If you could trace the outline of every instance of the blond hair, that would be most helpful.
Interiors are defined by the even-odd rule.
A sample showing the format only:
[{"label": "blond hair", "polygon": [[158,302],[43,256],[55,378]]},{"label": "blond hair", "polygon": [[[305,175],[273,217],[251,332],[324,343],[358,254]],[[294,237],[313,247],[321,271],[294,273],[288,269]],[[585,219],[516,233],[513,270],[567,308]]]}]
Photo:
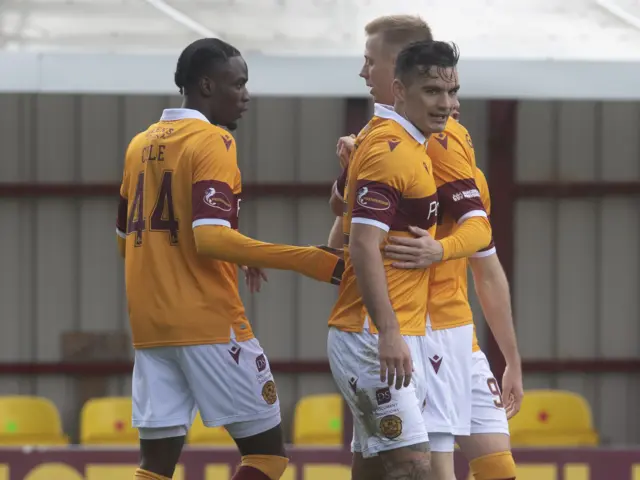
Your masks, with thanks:
[{"label": "blond hair", "polygon": [[413,42],[420,41],[433,41],[431,29],[423,19],[415,15],[392,15],[375,18],[365,26],[365,33],[370,36],[380,34],[385,45],[401,49]]}]

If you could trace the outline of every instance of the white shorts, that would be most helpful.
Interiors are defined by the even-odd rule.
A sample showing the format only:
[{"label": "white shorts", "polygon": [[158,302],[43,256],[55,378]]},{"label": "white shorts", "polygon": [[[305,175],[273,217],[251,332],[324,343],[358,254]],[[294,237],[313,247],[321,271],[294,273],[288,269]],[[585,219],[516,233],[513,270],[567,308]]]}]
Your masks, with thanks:
[{"label": "white shorts", "polygon": [[482,351],[477,351],[472,354],[473,361],[472,374],[472,401],[471,424],[471,434],[482,434],[497,433],[509,435],[509,429],[505,411],[502,404],[499,385],[491,371],[488,361],[485,355]]},{"label": "white shorts", "polygon": [[431,451],[454,451],[454,435],[469,435],[471,422],[472,360],[473,325],[465,325],[448,329],[434,330],[428,325],[425,344],[426,350],[425,356],[426,360],[425,369],[427,380],[427,403],[424,412],[424,418],[430,436],[437,437],[439,441],[431,444]]},{"label": "white shorts", "polygon": [[281,422],[279,401],[268,361],[256,338],[241,342],[233,340],[229,343],[187,346],[163,347],[136,350],[132,383],[133,418],[132,425],[140,430],[140,438],[152,439],[186,435],[199,409],[204,424],[209,427],[224,426],[233,438],[249,437],[273,428]]},{"label": "white shorts", "polygon": [[380,368],[378,350],[378,336],[366,330],[361,333],[344,332],[332,327],[328,334],[328,356],[334,380],[350,408],[354,419],[354,434],[352,444],[352,451],[361,453],[365,457],[375,456],[379,452],[426,442],[429,440],[422,413],[425,403],[426,386],[422,365],[424,365],[423,350],[423,337],[411,336],[404,336],[412,355],[414,364],[414,370],[411,384],[398,390],[380,381]]}]

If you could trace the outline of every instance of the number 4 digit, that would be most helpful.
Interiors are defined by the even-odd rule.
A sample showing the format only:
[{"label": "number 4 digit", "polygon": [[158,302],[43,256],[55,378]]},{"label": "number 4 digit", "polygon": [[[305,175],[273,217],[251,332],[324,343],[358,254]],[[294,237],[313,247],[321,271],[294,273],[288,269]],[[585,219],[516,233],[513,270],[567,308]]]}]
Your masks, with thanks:
[{"label": "number 4 digit", "polygon": [[178,221],[175,216],[172,192],[172,180],[173,176],[171,171],[164,171],[163,174],[157,200],[150,218],[150,231],[165,231],[169,232],[170,245],[178,245]]},{"label": "number 4 digit", "polygon": [[[178,220],[175,216],[172,191],[172,180],[173,176],[171,171],[164,171],[162,177],[157,199],[150,217],[150,231],[164,231],[169,233],[169,241],[172,246],[178,244],[178,238],[179,224]],[[144,183],[145,177],[144,172],[141,172],[138,177],[133,201],[127,223],[127,235],[135,233],[134,245],[138,247],[142,245],[142,235],[145,230],[146,219],[144,217]]]},{"label": "number 4 digit", "polygon": [[145,229],[144,206],[144,172],[141,172],[138,176],[133,202],[127,221],[127,234],[135,233],[134,246],[138,247],[142,245],[142,233]]}]

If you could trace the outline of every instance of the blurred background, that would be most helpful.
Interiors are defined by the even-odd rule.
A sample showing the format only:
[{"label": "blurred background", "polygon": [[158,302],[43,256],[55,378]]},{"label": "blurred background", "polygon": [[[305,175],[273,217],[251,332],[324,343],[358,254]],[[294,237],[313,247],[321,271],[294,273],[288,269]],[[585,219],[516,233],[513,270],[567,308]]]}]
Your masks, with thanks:
[{"label": "blurred background", "polygon": [[[567,441],[564,447],[588,446],[597,448],[584,457],[516,454],[517,461],[552,464],[554,471],[537,469],[531,478],[578,480],[613,478],[596,464],[612,448],[626,452],[617,480],[640,479],[640,416],[636,416],[640,383],[640,0],[405,0],[392,2],[377,0],[3,0],[0,4],[0,443],[9,446],[85,443],[88,457],[67,461],[68,448],[40,457],[0,448],[0,480],[130,478],[131,468],[102,477],[85,467],[96,444],[135,445],[137,437],[130,427],[131,353],[122,264],[116,249],[114,225],[124,152],[130,138],[160,117],[163,108],[181,105],[172,77],[178,55],[189,42],[204,36],[217,36],[239,47],[249,64],[251,107],[235,133],[246,194],[242,204],[241,231],[260,240],[298,244],[324,244],[334,219],[327,204],[332,183],[340,169],[334,150],[339,135],[358,132],[372,112],[367,90],[360,77],[365,24],[376,16],[395,13],[419,14],[430,24],[437,39],[454,41],[460,46],[461,120],[472,135],[478,164],[488,176],[492,197],[492,220],[498,253],[511,282],[515,321],[523,360],[525,388],[533,399],[543,388],[568,395],[531,404],[527,429],[547,429],[553,445],[555,407],[576,400],[585,413],[570,427],[595,432],[596,441]],[[349,419],[338,400],[326,359],[326,322],[337,290],[290,273],[269,271],[269,282],[258,295],[243,293],[248,315],[275,371],[287,440],[298,445],[335,445],[340,454],[316,452],[315,461],[344,476],[348,455],[340,445],[350,434]],[[471,292],[481,345],[498,379],[505,365]],[[175,478],[225,478],[226,470],[201,470],[189,465]],[[68,470],[33,476],[37,465],[70,461]],[[219,466],[236,460],[228,451],[203,458]],[[298,468],[297,478],[326,478],[327,471]],[[120,457],[103,462],[136,463],[135,450],[123,450]],[[223,431],[199,443],[229,445]],[[567,470],[564,461],[584,463],[586,470]],[[294,466],[310,461],[294,455]]]}]

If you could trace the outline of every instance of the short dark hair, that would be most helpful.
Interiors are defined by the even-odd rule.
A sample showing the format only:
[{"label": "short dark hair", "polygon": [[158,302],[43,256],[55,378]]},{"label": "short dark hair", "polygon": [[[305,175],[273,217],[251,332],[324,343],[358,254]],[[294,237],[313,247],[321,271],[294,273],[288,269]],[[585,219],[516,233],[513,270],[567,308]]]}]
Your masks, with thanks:
[{"label": "short dark hair", "polygon": [[440,75],[444,69],[456,67],[459,59],[459,51],[457,47],[454,43],[450,43],[438,41],[419,41],[406,46],[399,54],[396,61],[395,70],[395,77],[402,81],[403,83],[408,84],[416,77],[428,75],[430,70],[435,67]]},{"label": "short dark hair", "polygon": [[212,69],[218,65],[227,63],[230,58],[241,55],[238,49],[227,43],[217,38],[204,38],[195,41],[186,47],[181,54],[178,60],[174,78],[175,83],[182,95],[192,86],[197,83],[199,79]]}]

